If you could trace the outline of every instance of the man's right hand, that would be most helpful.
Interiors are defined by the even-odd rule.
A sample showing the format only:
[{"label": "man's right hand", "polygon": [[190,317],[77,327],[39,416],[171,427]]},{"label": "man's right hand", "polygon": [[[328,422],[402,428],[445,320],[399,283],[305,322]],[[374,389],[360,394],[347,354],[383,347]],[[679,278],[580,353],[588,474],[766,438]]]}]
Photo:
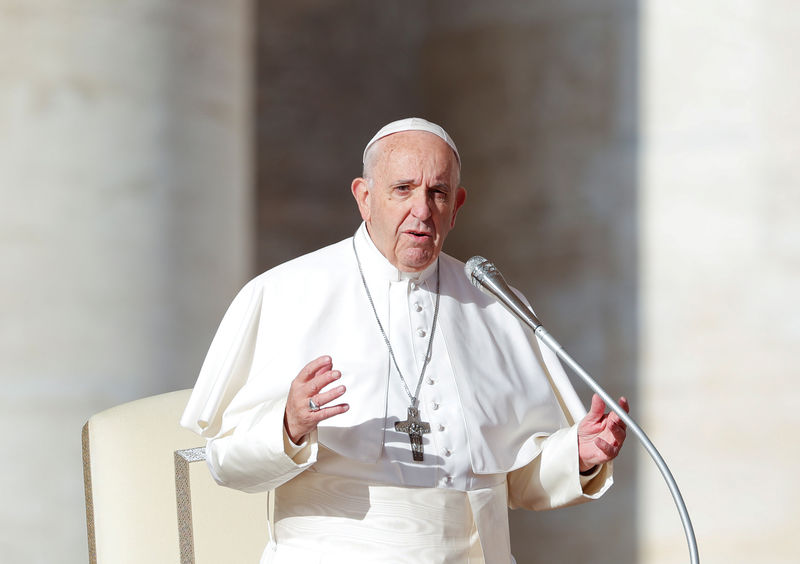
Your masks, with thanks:
[{"label": "man's right hand", "polygon": [[[326,407],[328,403],[342,396],[346,391],[345,386],[341,385],[321,393],[321,390],[341,377],[341,373],[332,369],[332,359],[328,356],[322,356],[312,361],[305,366],[291,384],[285,409],[284,424],[290,440],[295,444],[300,444],[305,436],[316,428],[319,422],[326,419],[345,412],[349,409],[349,405],[344,403]],[[309,400],[321,408],[316,411],[312,410]]]}]

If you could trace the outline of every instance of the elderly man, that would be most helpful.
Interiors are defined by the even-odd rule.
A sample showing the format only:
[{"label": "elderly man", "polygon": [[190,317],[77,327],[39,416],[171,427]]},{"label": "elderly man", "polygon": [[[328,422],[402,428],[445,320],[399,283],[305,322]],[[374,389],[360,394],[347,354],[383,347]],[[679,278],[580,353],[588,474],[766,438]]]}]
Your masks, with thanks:
[{"label": "elderly man", "polygon": [[625,436],[624,424],[595,396],[586,415],[556,358],[499,305],[468,284],[462,263],[440,252],[467,194],[460,184],[460,158],[454,142],[441,127],[416,117],[387,124],[365,147],[363,176],[352,181],[352,192],[364,221],[353,237],[271,269],[248,283],[233,301],[216,334],[181,424],[207,437],[207,461],[218,483],[246,491],[276,490],[275,518],[262,562],[302,564],[314,562],[371,563],[511,563],[507,506],[546,510],[597,498],[611,485],[610,461],[617,455]]}]

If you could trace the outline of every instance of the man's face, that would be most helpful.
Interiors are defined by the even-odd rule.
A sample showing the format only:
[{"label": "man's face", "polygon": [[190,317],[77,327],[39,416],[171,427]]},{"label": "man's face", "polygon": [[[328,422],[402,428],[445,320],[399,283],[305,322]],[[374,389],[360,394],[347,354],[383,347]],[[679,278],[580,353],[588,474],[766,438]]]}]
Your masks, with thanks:
[{"label": "man's face", "polygon": [[458,186],[459,171],[455,155],[450,147],[436,135],[422,131],[408,131],[393,134],[378,141],[369,151],[377,151],[368,172],[369,179],[358,178],[353,181],[352,190],[372,240],[384,256],[401,271],[417,273],[436,261],[448,232],[455,226],[456,213],[465,200],[466,193],[463,187]]}]

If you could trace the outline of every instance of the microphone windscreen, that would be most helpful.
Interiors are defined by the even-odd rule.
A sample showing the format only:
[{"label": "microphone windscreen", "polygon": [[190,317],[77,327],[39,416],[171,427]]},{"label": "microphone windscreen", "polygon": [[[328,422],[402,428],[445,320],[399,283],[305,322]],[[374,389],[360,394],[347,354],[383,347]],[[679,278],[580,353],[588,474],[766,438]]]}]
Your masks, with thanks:
[{"label": "microphone windscreen", "polygon": [[474,256],[468,260],[465,265],[465,273],[470,282],[475,286],[479,288],[481,287],[480,281],[487,265],[491,264],[488,260],[481,256]]}]

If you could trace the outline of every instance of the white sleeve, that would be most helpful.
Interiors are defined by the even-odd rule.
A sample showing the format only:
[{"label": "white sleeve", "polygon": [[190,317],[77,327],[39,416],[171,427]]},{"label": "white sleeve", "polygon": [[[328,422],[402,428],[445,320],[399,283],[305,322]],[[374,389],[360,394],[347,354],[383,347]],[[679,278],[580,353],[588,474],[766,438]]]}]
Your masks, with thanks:
[{"label": "white sleeve", "polygon": [[613,483],[611,462],[603,465],[590,477],[580,477],[578,463],[577,424],[567,428],[563,428],[548,436],[542,438],[542,449],[539,455],[527,465],[508,474],[509,507],[542,510],[578,504],[599,498]]},{"label": "white sleeve", "polygon": [[263,288],[258,278],[249,282],[236,296],[226,312],[212,341],[186,408],[180,420],[180,425],[207,438],[219,436],[228,430],[221,428],[224,413],[233,398],[244,385],[248,379],[255,350],[263,298]]},{"label": "white sleeve", "polygon": [[208,441],[206,448],[207,463],[213,477],[219,484],[247,492],[256,492],[274,489],[316,463],[318,451],[317,431],[308,434],[304,444],[298,446],[286,441],[283,420],[286,399],[278,401],[264,403],[245,414],[231,433]]}]

